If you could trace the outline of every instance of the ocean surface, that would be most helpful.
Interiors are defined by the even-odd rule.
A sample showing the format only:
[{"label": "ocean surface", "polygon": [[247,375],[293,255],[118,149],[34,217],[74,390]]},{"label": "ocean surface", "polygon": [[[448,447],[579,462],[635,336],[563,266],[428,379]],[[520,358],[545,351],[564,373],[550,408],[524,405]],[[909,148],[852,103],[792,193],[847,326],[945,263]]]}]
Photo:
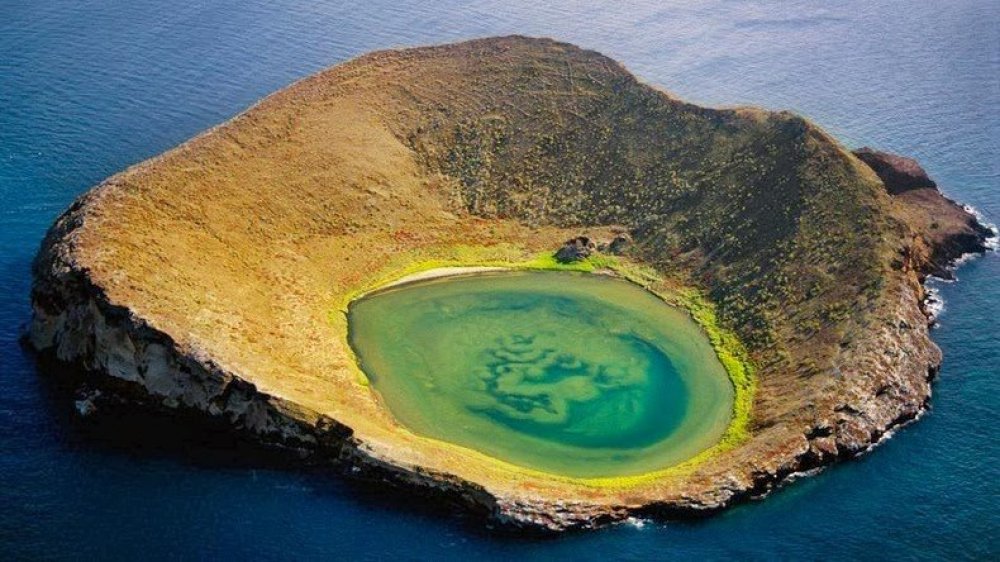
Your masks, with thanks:
[{"label": "ocean surface", "polygon": [[1000,442],[997,431],[1000,388],[1000,259],[994,254],[961,266],[958,283],[939,285],[945,306],[934,336],[946,354],[930,413],[865,458],[841,465],[703,522],[631,525],[544,541],[492,536],[475,523],[432,508],[394,491],[377,492],[317,473],[285,469],[264,461],[234,462],[201,435],[172,440],[153,435],[152,425],[130,424],[128,433],[103,431],[73,422],[68,406],[17,343],[21,326],[29,317],[30,262],[48,225],[79,194],[108,175],[175,145],[297,78],[370,50],[511,33],[551,36],[603,51],[645,79],[691,101],[714,105],[752,104],[804,113],[851,146],[866,144],[918,157],[948,195],[975,207],[994,223],[1000,219],[1000,9],[996,0],[806,2],[802,0],[674,2],[378,0],[332,2],[279,0],[160,1],[0,0],[0,559],[424,559],[498,560],[821,559],[998,559],[1000,555]]}]

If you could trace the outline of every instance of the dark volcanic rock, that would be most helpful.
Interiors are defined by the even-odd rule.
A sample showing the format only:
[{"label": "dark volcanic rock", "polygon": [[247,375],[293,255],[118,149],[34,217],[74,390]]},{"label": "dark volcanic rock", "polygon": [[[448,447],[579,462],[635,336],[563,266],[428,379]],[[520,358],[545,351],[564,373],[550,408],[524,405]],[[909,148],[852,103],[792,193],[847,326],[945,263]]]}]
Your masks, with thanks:
[{"label": "dark volcanic rock", "polygon": [[583,236],[579,236],[565,242],[563,246],[556,252],[555,257],[558,261],[565,263],[578,261],[588,258],[596,248],[595,244],[589,237]]},{"label": "dark volcanic rock", "polygon": [[622,233],[616,235],[611,241],[598,244],[597,249],[600,251],[615,255],[620,255],[632,244],[632,238],[626,233]]},{"label": "dark volcanic rock", "polygon": [[936,188],[936,184],[915,159],[880,151],[866,147],[853,151],[853,154],[872,168],[883,182],[890,193],[894,195],[910,190],[924,188]]},{"label": "dark volcanic rock", "polygon": [[971,211],[943,195],[938,189],[936,184],[915,159],[891,154],[866,147],[852,152],[875,171],[899,205],[902,213],[901,218],[914,229],[915,239],[911,250],[921,274],[950,279],[954,277],[951,268],[953,263],[964,255],[982,253],[989,249],[989,240],[997,235],[992,229],[981,223]]}]

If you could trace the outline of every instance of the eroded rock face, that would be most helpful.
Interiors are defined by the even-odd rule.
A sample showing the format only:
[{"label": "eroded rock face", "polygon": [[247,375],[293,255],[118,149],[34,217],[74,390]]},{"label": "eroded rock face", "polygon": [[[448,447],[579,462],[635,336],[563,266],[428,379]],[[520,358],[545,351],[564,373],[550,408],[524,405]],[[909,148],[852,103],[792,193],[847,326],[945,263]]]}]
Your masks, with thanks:
[{"label": "eroded rock face", "polygon": [[936,184],[915,159],[880,151],[867,147],[853,151],[854,155],[870,166],[884,183],[887,189],[891,194],[896,195],[909,190],[925,188],[937,188]]},{"label": "eroded rock face", "polygon": [[[546,530],[596,527],[632,516],[689,517],[712,513],[742,499],[765,493],[797,473],[867,451],[891,430],[917,417],[926,405],[941,353],[929,338],[921,282],[927,274],[946,274],[950,262],[965,252],[983,250],[989,232],[966,211],[943,197],[912,160],[860,152],[887,186],[891,201],[868,170],[811,124],[789,115],[693,108],[642,86],[611,60],[545,39],[502,38],[457,45],[371,55],[301,82],[231,123],[116,178],[77,201],[50,229],[34,267],[33,315],[27,340],[41,353],[91,372],[84,409],[113,394],[168,412],[185,410],[358,477],[419,489],[511,527]],[[311,364],[304,349],[337,346],[329,328],[329,308],[318,311],[316,324],[305,323],[308,302],[333,302],[329,287],[356,288],[402,250],[425,250],[435,242],[495,238],[488,228],[501,228],[500,213],[518,219],[498,241],[549,252],[563,239],[607,225],[625,225],[634,235],[599,244],[587,237],[573,237],[559,251],[559,259],[582,259],[594,251],[627,252],[649,266],[692,277],[751,335],[784,312],[744,315],[746,287],[763,296],[791,286],[795,309],[816,322],[783,324],[794,363],[768,354],[775,342],[752,343],[760,368],[752,438],[677,479],[620,488],[560,484],[497,469],[469,472],[478,459],[363,425],[380,414],[371,400],[315,401],[310,385],[323,385],[323,398],[367,391],[345,375],[344,355]],[[536,142],[511,143],[510,134],[538,124],[533,112],[563,105],[528,99],[517,109],[498,102],[493,78],[510,67],[509,84],[541,78],[549,88],[564,80],[568,92],[586,85],[597,95],[570,106],[562,121],[576,126],[559,139],[545,126]],[[747,182],[717,181],[717,148],[740,147],[732,166],[744,165],[757,138],[798,146],[822,166],[814,176],[796,175],[800,161],[777,159],[730,173]],[[814,274],[813,263],[851,250],[845,246],[827,248],[835,228],[845,240],[860,223],[882,228],[857,243],[881,245]],[[625,110],[649,112],[620,129],[581,121],[608,108],[616,124]],[[862,322],[845,323],[834,306],[865,298]],[[863,284],[851,266],[895,252],[894,262],[872,266]],[[668,160],[641,170],[638,165],[668,155],[697,165],[696,170],[672,169]],[[308,256],[347,247],[354,253],[326,261],[313,268]],[[656,120],[679,127],[697,125],[690,145]],[[552,176],[581,153],[580,177]],[[813,249],[812,258],[796,263],[778,248]],[[746,135],[712,144],[720,124]],[[463,87],[434,92],[432,85],[470,75]],[[186,290],[181,299],[163,300],[151,287]],[[593,167],[589,152],[565,148],[609,147]],[[268,362],[253,354],[280,347],[282,361]],[[559,230],[525,229],[523,225],[564,221]],[[437,201],[448,191],[462,194],[461,206]],[[855,210],[855,215],[824,215],[830,208]],[[814,177],[843,179],[834,190]],[[852,329],[843,339],[834,339],[841,322]],[[650,146],[646,160],[624,157]],[[532,162],[526,172],[499,164]],[[332,262],[345,274],[323,278]],[[204,313],[211,330],[189,320]],[[511,95],[526,96],[542,88],[520,88]],[[501,150],[526,147],[528,158]],[[462,176],[443,184],[441,171]],[[271,206],[259,199],[288,195]],[[458,144],[436,145],[433,134]],[[827,349],[811,358],[802,348]],[[848,297],[819,301],[841,290]],[[304,348],[287,343],[308,336]],[[313,286],[295,281],[318,275]],[[447,121],[461,111],[473,118]],[[632,105],[616,106],[628,92]],[[779,262],[782,269],[753,271]],[[799,158],[798,148],[780,157]]]},{"label": "eroded rock face", "polygon": [[966,254],[984,253],[988,248],[989,241],[997,234],[984,225],[967,209],[945,196],[938,190],[937,185],[914,159],[875,150],[866,147],[852,152],[872,169],[883,182],[887,190],[901,205],[904,213],[903,220],[912,226],[918,238],[905,252],[915,254],[906,258],[911,265],[920,263],[921,273],[948,279],[953,277],[949,265]]},{"label": "eroded rock face", "polygon": [[586,235],[578,236],[566,241],[555,253],[555,258],[561,263],[570,263],[583,260],[589,257],[595,252],[599,252],[614,255],[623,255],[633,242],[632,238],[627,232],[618,232],[610,239],[597,241]]}]

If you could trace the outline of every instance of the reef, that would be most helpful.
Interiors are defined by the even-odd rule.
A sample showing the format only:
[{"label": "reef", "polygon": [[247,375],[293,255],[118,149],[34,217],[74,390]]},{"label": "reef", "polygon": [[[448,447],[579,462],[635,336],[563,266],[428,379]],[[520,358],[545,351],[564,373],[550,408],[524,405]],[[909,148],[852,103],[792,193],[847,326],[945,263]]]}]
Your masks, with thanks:
[{"label": "reef", "polygon": [[[232,430],[355,477],[413,488],[511,528],[554,531],[595,527],[632,517],[694,517],[764,494],[792,476],[866,451],[926,409],[942,354],[930,338],[922,282],[927,275],[947,275],[950,264],[967,252],[983,252],[992,233],[963,208],[945,198],[915,162],[875,151],[848,151],[816,125],[791,113],[748,108],[714,109],[688,104],[636,79],[618,63],[598,53],[547,39],[503,37],[433,47],[375,52],[320,72],[270,96],[237,117],[155,158],[131,167],[80,197],[52,226],[34,263],[33,314],[26,340],[46,359],[89,372],[82,409],[92,413],[96,396],[110,396],[221,423]],[[752,402],[734,416],[748,424],[721,445],[680,465],[632,479],[575,479],[527,470],[464,448],[416,435],[396,422],[367,383],[347,343],[346,303],[381,284],[430,267],[530,265],[559,268],[556,251],[573,266],[600,268],[613,262],[657,294],[693,294],[692,314],[712,315],[752,368]]]}]

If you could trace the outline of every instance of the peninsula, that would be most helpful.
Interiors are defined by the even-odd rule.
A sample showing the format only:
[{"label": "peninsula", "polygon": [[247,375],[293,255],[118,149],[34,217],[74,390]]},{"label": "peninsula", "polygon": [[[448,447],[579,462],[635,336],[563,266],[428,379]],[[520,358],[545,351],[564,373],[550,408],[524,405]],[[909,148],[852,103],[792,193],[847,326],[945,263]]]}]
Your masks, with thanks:
[{"label": "peninsula", "polygon": [[[124,170],[79,198],[52,226],[35,261],[29,342],[43,356],[87,372],[80,410],[101,409],[103,396],[219,421],[236,432],[355,477],[416,489],[509,527],[553,531],[595,527],[634,517],[700,516],[769,491],[792,475],[863,453],[926,409],[941,353],[930,339],[922,283],[926,275],[948,275],[948,266],[965,253],[984,251],[992,233],[963,208],[944,197],[915,161],[869,149],[851,152],[813,123],[794,114],[751,108],[714,109],[692,105],[639,81],[618,63],[598,53],[555,41],[514,36],[368,54],[296,82],[229,121],[157,157]],[[407,403],[391,401],[393,386],[369,369],[398,334],[375,320],[363,325],[375,344],[352,343],[354,314],[367,301],[372,311],[394,310],[395,300],[375,307],[385,286],[452,267],[497,270],[560,270],[610,274],[637,285],[685,317],[714,356],[699,362],[708,376],[683,383],[713,394],[709,443],[694,442],[680,459],[653,430],[633,437],[660,456],[637,457],[635,470],[615,470],[605,454],[587,469],[531,452],[452,439]],[[638,393],[679,385],[620,370],[586,345],[549,359],[531,349],[534,341],[556,341],[554,329],[541,336],[515,334],[487,351],[497,357],[536,354],[514,382],[497,366],[474,382],[493,394],[454,394],[538,429],[529,439],[546,437],[555,423],[576,423],[566,404],[590,401],[597,391],[616,392],[617,409],[646,425]],[[543,367],[583,373],[585,363],[599,364],[567,384],[523,387]],[[614,344],[642,365],[668,361],[624,339]],[[588,426],[564,451],[619,439]],[[601,286],[567,305],[605,311],[587,297]],[[427,309],[450,318],[481,305],[470,300],[463,310]],[[578,327],[585,335],[615,324],[594,322]],[[649,316],[650,341],[666,341]],[[386,369],[406,362],[401,355],[385,358]],[[560,310],[552,309],[545,321],[557,327]],[[668,357],[682,377],[684,362]],[[463,361],[477,355],[451,349]]]}]

